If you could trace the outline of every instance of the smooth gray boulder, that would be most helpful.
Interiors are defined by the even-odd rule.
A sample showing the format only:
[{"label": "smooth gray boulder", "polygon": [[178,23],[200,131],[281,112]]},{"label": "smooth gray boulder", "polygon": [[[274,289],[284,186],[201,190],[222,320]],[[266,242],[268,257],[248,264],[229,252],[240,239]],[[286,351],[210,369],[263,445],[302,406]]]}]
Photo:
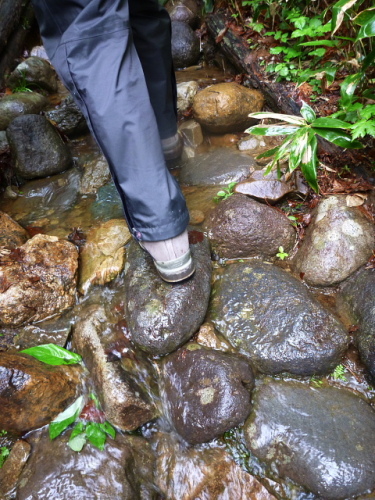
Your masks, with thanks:
[{"label": "smooth gray boulder", "polygon": [[42,58],[36,56],[32,56],[21,62],[10,75],[6,83],[12,88],[19,86],[25,86],[33,88],[42,89],[52,93],[57,91],[57,75],[54,69],[49,62]]},{"label": "smooth gray boulder", "polygon": [[360,353],[361,359],[366,366],[371,376],[373,381],[375,381],[375,269],[361,269],[347,280],[341,284],[337,298],[337,305],[338,309],[351,323],[359,326],[359,330],[355,335],[355,341]]},{"label": "smooth gray boulder", "polygon": [[[157,416],[156,410],[146,394],[146,390],[139,385],[137,380],[128,372],[124,370],[119,359],[112,359],[108,357],[111,352],[111,346],[115,341],[114,337],[115,325],[110,322],[103,306],[92,304],[82,310],[73,332],[73,344],[77,352],[81,354],[93,380],[100,402],[108,420],[121,429],[127,431],[134,430],[143,424]],[[123,337],[122,343],[127,345],[127,350],[132,351],[130,343]],[[141,372],[141,362],[139,362],[139,372]]]},{"label": "smooth gray boulder", "polygon": [[258,202],[243,195],[236,194],[221,202],[217,206],[209,215],[205,223],[207,234],[214,252],[221,257],[228,258],[236,258],[260,256],[264,258],[273,257],[278,253],[280,245],[287,252],[291,250],[295,241],[296,235],[295,231],[287,217],[277,210]]},{"label": "smooth gray boulder", "polygon": [[13,119],[21,115],[30,114],[37,114],[48,104],[48,100],[40,94],[35,92],[24,92],[22,93],[16,93],[11,95],[7,95],[0,99],[0,130],[5,130]]},{"label": "smooth gray boulder", "polygon": [[175,69],[179,69],[196,64],[199,59],[200,53],[200,42],[198,37],[189,25],[180,21],[172,21],[172,36],[171,40],[172,48],[172,57]]},{"label": "smooth gray boulder", "polygon": [[188,340],[198,330],[204,319],[208,305],[210,292],[211,264],[209,246],[207,241],[199,231],[191,231],[190,236],[196,242],[190,246],[196,265],[196,271],[192,278],[178,284],[167,284],[157,274],[150,256],[135,243],[131,243],[127,253],[127,262],[125,270],[126,317],[133,342],[141,349],[152,355],[163,355],[172,352]]},{"label": "smooth gray boulder", "polygon": [[17,500],[84,500],[139,500],[143,499],[154,500],[160,498],[153,485],[153,476],[154,458],[148,442],[142,438],[135,436],[124,436],[117,434],[115,440],[108,438],[103,451],[87,443],[80,453],[74,451],[67,445],[68,437],[66,433],[51,441],[46,430],[29,438],[32,448],[32,453],[22,473],[17,491]]},{"label": "smooth gray boulder", "polygon": [[336,284],[344,280],[361,266],[366,263],[371,256],[375,245],[375,226],[360,211],[357,207],[347,207],[345,196],[330,196],[320,202],[314,211],[312,221],[309,226],[301,246],[294,259],[293,266],[295,271],[303,275],[303,279],[309,284],[317,286],[328,286]]},{"label": "smooth gray boulder", "polygon": [[350,391],[329,387],[313,388],[298,382],[275,381],[267,380],[255,393],[253,410],[245,425],[245,436],[248,448],[256,456],[267,464],[277,475],[290,478],[322,499],[335,500],[353,498],[375,488],[375,412],[368,403]]},{"label": "smooth gray boulder", "polygon": [[164,399],[174,426],[178,433],[190,444],[194,444],[206,442],[218,436],[243,422],[251,411],[250,392],[254,384],[253,374],[250,366],[247,361],[236,355],[206,349],[192,343],[165,358],[163,365],[163,378],[165,394]]},{"label": "smooth gray boulder", "polygon": [[15,171],[22,179],[32,179],[40,177],[45,177],[62,172],[72,166],[72,156],[68,148],[57,131],[44,116],[30,114],[15,118],[7,130],[7,135],[13,159]]},{"label": "smooth gray boulder", "polygon": [[59,130],[69,137],[73,137],[84,133],[88,133],[88,127],[85,119],[82,113],[74,101],[71,95],[70,95],[60,103],[61,104],[54,109],[46,112],[45,115],[50,121],[54,123]]},{"label": "smooth gray boulder", "polygon": [[273,265],[255,260],[228,265],[218,280],[214,283],[210,314],[216,328],[242,354],[249,358],[254,366],[261,372],[272,374],[287,372],[304,376],[330,373],[339,362],[348,345],[348,335],[337,319],[317,302],[303,284],[286,272]]},{"label": "smooth gray boulder", "polygon": [[219,148],[206,153],[200,154],[193,158],[180,162],[178,166],[181,167],[179,179],[181,184],[186,185],[221,185],[228,184],[232,182],[239,182],[246,179],[250,174],[252,169],[255,165],[255,161],[249,156],[245,154],[225,148]]}]

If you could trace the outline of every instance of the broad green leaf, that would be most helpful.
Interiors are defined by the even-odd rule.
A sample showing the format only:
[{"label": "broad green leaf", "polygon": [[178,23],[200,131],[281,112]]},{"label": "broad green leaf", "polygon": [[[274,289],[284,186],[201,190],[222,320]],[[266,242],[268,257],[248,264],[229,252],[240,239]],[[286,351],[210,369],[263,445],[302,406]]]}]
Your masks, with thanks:
[{"label": "broad green leaf", "polygon": [[338,41],[336,40],[316,40],[314,41],[305,42],[298,44],[301,46],[323,46],[334,47],[338,45]]},{"label": "broad green leaf", "polygon": [[308,146],[305,151],[302,160],[300,167],[303,174],[306,180],[315,192],[319,192],[319,187],[317,181],[317,139],[315,135],[311,135],[309,141]]},{"label": "broad green leaf", "polygon": [[356,40],[357,41],[364,38],[371,37],[375,35],[375,13],[374,11],[370,19],[362,25],[357,35]]},{"label": "broad green leaf", "polygon": [[88,440],[95,446],[101,450],[103,451],[106,440],[106,432],[103,431],[98,423],[91,422],[87,424],[86,431],[86,435]]},{"label": "broad green leaf", "polygon": [[114,439],[115,439],[116,435],[116,431],[112,425],[107,421],[103,422],[105,423],[100,423],[99,425],[101,429],[111,437]]},{"label": "broad green leaf", "polygon": [[70,438],[68,444],[68,445],[73,451],[80,452],[83,448],[86,443],[87,438],[85,432],[78,434],[75,436]]},{"label": "broad green leaf", "polygon": [[375,137],[375,120],[367,120],[363,119],[353,124],[352,129],[352,135],[353,139],[355,139],[359,137],[364,137],[367,135],[371,135],[369,136]]},{"label": "broad green leaf", "polygon": [[339,146],[344,148],[355,149],[359,149],[364,146],[358,141],[352,139],[351,135],[341,130],[335,129],[313,128],[312,130],[317,134],[332,143]]},{"label": "broad green leaf", "polygon": [[54,439],[59,435],[72,423],[77,419],[83,408],[84,404],[84,397],[80,396],[76,401],[63,412],[58,415],[49,425],[49,431],[50,439]]},{"label": "broad green leaf", "polygon": [[80,355],[73,353],[57,345],[53,344],[45,344],[22,350],[19,352],[25,353],[32,356],[40,361],[50,365],[65,365],[81,363],[82,359]]},{"label": "broad green leaf", "polygon": [[297,116],[285,114],[268,112],[256,112],[248,115],[250,117],[256,118],[259,119],[265,119],[267,118],[279,120],[281,121],[290,123],[296,125],[302,125],[305,123],[303,119],[303,118]]},{"label": "broad green leaf", "polygon": [[308,145],[309,136],[307,130],[303,135],[295,138],[290,147],[289,167],[290,171],[294,171],[298,167],[299,167],[302,160],[302,157]]},{"label": "broad green leaf", "polygon": [[320,117],[322,118],[318,118],[311,123],[311,127],[324,128],[344,129],[348,129],[351,128],[351,124],[341,120],[335,118],[327,117]]},{"label": "broad green leaf", "polygon": [[270,157],[277,153],[278,149],[279,151],[279,146],[276,147],[271,149],[265,152],[260,154],[256,157],[257,159],[266,158]]},{"label": "broad green leaf", "polygon": [[345,78],[341,85],[340,90],[340,92],[343,99],[346,96],[352,96],[354,93],[357,86],[365,75],[361,72],[353,74]]},{"label": "broad green leaf", "polygon": [[303,101],[303,104],[300,111],[301,114],[306,121],[310,123],[311,122],[316,119],[316,115],[314,111],[307,103]]},{"label": "broad green leaf", "polygon": [[332,8],[332,25],[331,27],[332,31],[332,35],[336,32],[342,23],[346,11],[354,5],[357,1],[358,0],[339,0]]},{"label": "broad green leaf", "polygon": [[220,190],[217,194],[217,196],[225,196],[226,193],[224,192],[226,191]]},{"label": "broad green leaf", "polygon": [[361,26],[362,26],[371,20],[374,13],[374,11],[375,7],[371,7],[373,8],[366,9],[358,14],[355,18],[353,18],[352,22]]},{"label": "broad green leaf", "polygon": [[253,126],[246,131],[255,135],[273,136],[282,135],[289,135],[294,133],[300,128],[295,126],[285,125],[269,125],[265,126]]},{"label": "broad green leaf", "polygon": [[320,57],[321,57],[326,53],[326,49],[322,48],[317,48],[319,49],[315,49],[315,50],[310,52],[309,54],[310,56],[313,55]]},{"label": "broad green leaf", "polygon": [[78,422],[74,427],[71,433],[70,438],[71,439],[78,435],[79,434],[83,433],[85,429],[86,424],[85,424],[82,422]]}]

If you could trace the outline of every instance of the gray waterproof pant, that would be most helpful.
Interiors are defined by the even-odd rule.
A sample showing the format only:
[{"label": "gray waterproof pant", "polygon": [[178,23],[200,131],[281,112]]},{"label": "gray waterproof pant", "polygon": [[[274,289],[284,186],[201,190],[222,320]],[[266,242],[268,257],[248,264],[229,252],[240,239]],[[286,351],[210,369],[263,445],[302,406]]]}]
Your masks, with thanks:
[{"label": "gray waterproof pant", "polygon": [[109,164],[113,178],[122,199],[126,218],[133,234],[138,240],[155,241],[171,238],[183,232],[187,226],[189,217],[184,198],[177,183],[166,167],[160,140],[176,134],[175,82],[172,64],[170,42],[170,20],[166,11],[159,6],[158,0],[32,0],[45,47],[51,61],[66,86],[72,94],[85,117],[93,134]]}]

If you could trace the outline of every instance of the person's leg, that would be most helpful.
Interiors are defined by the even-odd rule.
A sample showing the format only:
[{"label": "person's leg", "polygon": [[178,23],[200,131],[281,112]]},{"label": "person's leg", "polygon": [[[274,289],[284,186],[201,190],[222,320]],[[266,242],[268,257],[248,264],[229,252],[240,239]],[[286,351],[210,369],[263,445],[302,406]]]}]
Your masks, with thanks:
[{"label": "person's leg", "polygon": [[33,0],[45,45],[55,67],[87,118],[95,137],[107,159],[123,201],[130,228],[137,239],[147,241],[165,240],[181,234],[188,225],[188,213],[184,198],[178,185],[166,167],[162,151],[159,133],[140,61],[132,39],[132,33],[129,27],[129,18],[127,0],[69,0]]}]

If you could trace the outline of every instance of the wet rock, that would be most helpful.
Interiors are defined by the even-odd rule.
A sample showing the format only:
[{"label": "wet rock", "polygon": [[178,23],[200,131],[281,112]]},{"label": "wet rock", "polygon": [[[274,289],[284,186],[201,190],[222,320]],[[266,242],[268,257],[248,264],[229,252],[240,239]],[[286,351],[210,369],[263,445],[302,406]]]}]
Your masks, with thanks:
[{"label": "wet rock", "polygon": [[135,243],[131,243],[127,258],[129,266],[126,272],[125,282],[126,304],[126,315],[133,342],[141,349],[153,355],[162,355],[172,352],[189,339],[198,330],[204,319],[208,304],[210,292],[211,266],[210,254],[207,240],[203,239],[203,234],[196,231],[198,243],[191,245],[192,254],[196,264],[196,271],[192,278],[179,284],[169,284],[162,281],[155,271],[151,257]]},{"label": "wet rock", "polygon": [[201,346],[225,352],[232,352],[234,351],[231,345],[220,335],[216,332],[214,327],[212,323],[208,322],[202,325],[199,330],[196,337],[196,342]]},{"label": "wet rock", "polygon": [[196,64],[200,55],[200,46],[199,39],[189,25],[183,22],[175,21],[172,24],[172,37],[171,41],[172,47],[172,57],[175,69],[179,69]]},{"label": "wet rock", "polygon": [[197,93],[194,99],[193,106],[193,110],[194,118],[207,130],[214,133],[222,133],[238,131],[242,132],[254,122],[254,118],[248,118],[250,113],[261,111],[264,103],[263,95],[258,91],[253,89],[249,89],[236,83],[221,83],[209,87]]},{"label": "wet rock", "polygon": [[192,120],[188,120],[182,123],[179,129],[183,136],[185,140],[191,147],[196,148],[204,141],[201,127],[196,121]]},{"label": "wet rock", "polygon": [[229,258],[235,258],[259,256],[266,258],[275,256],[281,245],[287,253],[292,247],[295,240],[295,231],[286,217],[278,211],[266,205],[261,204],[243,195],[236,194],[221,202],[217,206],[209,215],[205,224],[207,232],[212,248],[220,257]]},{"label": "wet rock", "polygon": [[246,441],[251,452],[271,467],[280,476],[286,476],[311,491],[320,498],[336,500],[352,498],[375,488],[375,477],[373,473],[375,465],[375,414],[372,408],[363,400],[351,392],[331,387],[313,388],[297,382],[269,381],[259,388],[254,399],[254,409],[245,425]]},{"label": "wet rock", "polygon": [[7,130],[7,136],[10,146],[16,173],[24,179],[31,179],[39,177],[45,177],[62,172],[72,166],[72,157],[68,148],[56,130],[45,117],[36,115],[26,115],[15,118]]},{"label": "wet rock", "polygon": [[190,447],[182,446],[174,440],[172,435],[158,433],[153,440],[156,447],[157,456],[155,477],[159,488],[168,500],[199,500],[207,499],[224,500],[228,499],[239,500],[276,500],[255,477],[243,471],[223,449],[203,447]]},{"label": "wet rock", "polygon": [[197,81],[190,81],[189,82],[185,82],[177,84],[177,107],[179,112],[183,112],[192,106],[194,97],[198,91],[199,86]]},{"label": "wet rock", "polygon": [[330,196],[319,203],[314,212],[312,221],[307,230],[306,235],[292,265],[297,273],[303,273],[303,279],[310,284],[320,286],[332,285],[343,281],[368,260],[372,254],[375,244],[375,238],[374,225],[355,207],[346,207],[345,196]]},{"label": "wet rock", "polygon": [[59,130],[67,136],[72,137],[85,133],[88,133],[88,127],[85,118],[74,101],[70,94],[62,103],[53,110],[46,112],[45,115],[50,121],[54,123]]},{"label": "wet rock", "polygon": [[124,245],[130,241],[131,235],[125,220],[121,219],[113,219],[93,228],[87,233],[87,240],[80,254],[81,268],[78,290],[85,295],[92,284],[102,285],[111,281],[122,271],[125,261],[125,250]]},{"label": "wet rock", "polygon": [[35,56],[39,58],[45,59],[45,60],[49,61],[49,59],[44,47],[41,45],[37,46],[34,46],[31,51],[30,54],[30,56]]},{"label": "wet rock", "polygon": [[362,269],[356,273],[343,283],[340,287],[337,299],[337,305],[338,309],[351,323],[359,326],[359,330],[356,334],[355,339],[362,360],[365,364],[374,382],[375,380],[375,296],[374,292],[375,288],[375,269]]},{"label": "wet rock", "polygon": [[265,140],[264,142],[263,138],[259,138],[253,135],[250,135],[243,138],[243,139],[239,141],[237,146],[240,151],[254,150],[260,147],[265,147],[266,145]]},{"label": "wet rock", "polygon": [[26,86],[32,88],[43,89],[53,93],[57,91],[57,75],[54,69],[48,61],[39,57],[32,56],[19,64],[16,68],[10,75],[7,81],[8,86],[12,88],[20,86]]},{"label": "wet rock", "polygon": [[13,119],[21,115],[30,114],[37,114],[47,105],[48,101],[44,96],[35,92],[26,92],[22,93],[18,93],[4,96],[0,101],[0,130],[5,130]]},{"label": "wet rock", "polygon": [[271,203],[275,203],[287,194],[295,190],[288,184],[280,180],[270,180],[262,179],[260,180],[251,180],[240,183],[235,187],[235,193],[245,194],[252,197],[266,200]]},{"label": "wet rock", "polygon": [[90,209],[92,214],[93,218],[100,221],[119,218],[123,217],[123,207],[121,199],[113,182],[112,182],[100,188],[97,193],[96,201],[92,204]]},{"label": "wet rock", "polygon": [[60,240],[56,237],[37,234],[23,245],[0,256],[0,326],[17,326],[28,323],[42,320],[50,316],[57,314],[72,306],[75,302],[78,256],[75,246],[67,241]]},{"label": "wet rock", "polygon": [[0,131],[0,154],[7,151],[9,147],[9,144],[6,136],[6,132],[4,131]]},{"label": "wet rock", "polygon": [[76,395],[76,391],[79,380],[80,369],[72,366],[52,366],[41,362],[25,354],[7,352],[0,355],[0,404],[1,408],[0,421],[0,428],[9,431],[23,433],[46,425],[70,404]]},{"label": "wet rock", "polygon": [[103,156],[98,157],[100,158],[85,162],[82,166],[84,172],[81,181],[80,194],[93,194],[97,193],[98,189],[107,184],[111,180],[111,176],[107,162]]},{"label": "wet rock", "polygon": [[192,28],[196,27],[198,20],[198,7],[197,3],[193,0],[170,0],[165,4],[165,8],[166,8],[170,16],[172,21],[178,21],[183,22],[189,24]]},{"label": "wet rock", "polygon": [[30,454],[31,448],[27,442],[22,440],[18,440],[13,447],[10,454],[2,468],[0,470],[0,495],[3,500],[9,500],[14,497],[19,477]]},{"label": "wet rock", "polygon": [[202,223],[205,219],[205,217],[204,213],[200,210],[191,210],[190,212],[189,210],[190,218],[190,224],[193,225],[198,225]]},{"label": "wet rock", "polygon": [[255,164],[254,160],[247,155],[224,148],[220,148],[181,162],[180,180],[181,184],[188,185],[223,185],[232,182],[239,182],[247,178]]},{"label": "wet rock", "polygon": [[255,260],[244,263],[232,264],[226,267],[221,277],[214,283],[211,311],[212,320],[216,328],[242,354],[246,356],[259,371],[272,374],[286,372],[304,376],[329,373],[339,363],[347,347],[348,336],[342,325],[315,300],[304,285],[286,272],[275,266]]},{"label": "wet rock", "polygon": [[104,450],[99,450],[88,443],[79,454],[73,451],[67,446],[68,437],[64,435],[51,441],[46,431],[29,439],[33,448],[33,452],[22,474],[17,493],[17,500],[49,500],[53,499],[86,500],[157,500],[158,496],[152,484],[152,477],[154,461],[149,445],[144,439],[138,437],[117,435],[115,440],[108,438]]},{"label": "wet rock", "polygon": [[76,350],[81,354],[94,382],[95,387],[107,419],[113,424],[125,431],[133,430],[156,416],[156,411],[138,384],[122,368],[119,360],[110,360],[108,356],[111,350],[108,350],[111,339],[111,325],[108,320],[104,307],[93,304],[89,306],[80,314],[80,318],[74,329],[73,342]]},{"label": "wet rock", "polygon": [[25,243],[28,238],[28,234],[19,224],[14,221],[5,213],[0,211],[0,247],[14,248],[21,245]]},{"label": "wet rock", "polygon": [[163,365],[163,376],[165,392],[165,403],[168,409],[171,420],[178,433],[190,444],[196,444],[209,441],[243,422],[251,411],[250,392],[253,386],[253,375],[249,364],[243,359],[233,354],[224,353],[205,349],[196,344],[189,344],[186,349],[180,349],[165,359]]}]

